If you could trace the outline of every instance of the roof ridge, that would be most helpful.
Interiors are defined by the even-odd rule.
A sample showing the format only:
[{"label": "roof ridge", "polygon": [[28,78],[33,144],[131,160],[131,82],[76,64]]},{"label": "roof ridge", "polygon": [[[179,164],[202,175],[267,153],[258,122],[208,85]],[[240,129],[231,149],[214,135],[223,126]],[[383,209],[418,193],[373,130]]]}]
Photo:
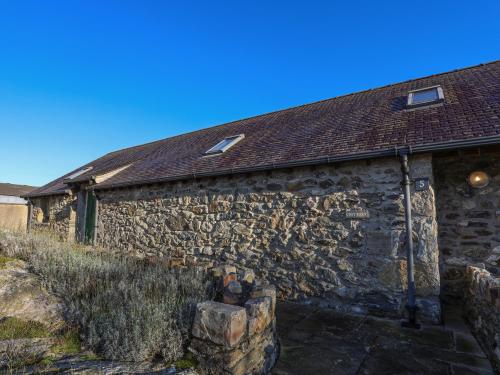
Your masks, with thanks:
[{"label": "roof ridge", "polygon": [[437,73],[422,77],[410,79],[368,89],[353,92],[311,102],[264,113],[258,115],[250,116],[220,124],[206,127],[188,132],[164,138],[138,145],[127,147],[110,152],[104,155],[104,156],[119,152],[157,143],[207,130],[233,124],[239,122],[287,111],[315,104],[317,104],[332,100],[382,89],[398,85],[438,76],[472,69],[487,65],[498,63],[500,60],[494,60],[488,62],[456,69],[439,73]]},{"label": "roof ridge", "polygon": [[23,187],[38,188],[35,186],[23,184],[20,184],[5,182],[0,182],[0,185],[7,185],[14,186]]}]

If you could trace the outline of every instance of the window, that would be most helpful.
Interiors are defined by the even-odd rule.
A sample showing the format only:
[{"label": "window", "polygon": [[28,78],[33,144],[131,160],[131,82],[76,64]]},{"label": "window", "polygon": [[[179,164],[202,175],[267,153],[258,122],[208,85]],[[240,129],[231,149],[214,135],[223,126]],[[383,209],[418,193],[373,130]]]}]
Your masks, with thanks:
[{"label": "window", "polygon": [[408,106],[413,106],[427,104],[433,104],[431,103],[442,101],[444,98],[443,89],[439,86],[432,87],[411,91],[409,92],[408,99]]},{"label": "window", "polygon": [[91,170],[92,170],[93,167],[89,167],[82,169],[73,173],[64,179],[68,179],[69,180],[77,177]]},{"label": "window", "polygon": [[233,136],[225,138],[207,151],[205,153],[206,155],[222,153],[224,152],[244,138],[244,134],[240,134],[240,135]]}]

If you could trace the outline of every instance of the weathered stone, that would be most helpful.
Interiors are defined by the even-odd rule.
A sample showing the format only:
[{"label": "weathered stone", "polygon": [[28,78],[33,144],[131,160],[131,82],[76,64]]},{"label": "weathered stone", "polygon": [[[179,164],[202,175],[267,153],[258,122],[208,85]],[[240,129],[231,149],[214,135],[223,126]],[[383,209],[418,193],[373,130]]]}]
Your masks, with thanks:
[{"label": "weathered stone", "polygon": [[252,299],[256,299],[260,297],[269,297],[271,300],[271,315],[275,315],[276,301],[276,288],[272,285],[266,285],[258,287],[257,287],[251,292],[250,296]]},{"label": "weathered stone", "polygon": [[241,280],[249,284],[251,284],[254,282],[255,278],[255,273],[251,270],[244,270],[242,275]]},{"label": "weathered stone", "polygon": [[[234,307],[210,301],[198,304],[193,330],[193,338],[190,344],[189,349],[195,356],[199,363],[198,370],[203,374],[257,375],[269,374],[277,358],[277,342],[275,318],[272,306],[272,298],[268,296],[247,300],[246,294],[238,296],[245,308],[236,307],[228,312],[223,306]],[[228,337],[233,338],[236,333],[226,328],[232,324],[226,322],[238,319],[238,332],[243,331],[227,345]],[[224,302],[228,294],[237,297],[229,290],[239,285],[238,281],[231,281],[224,290]],[[272,294],[271,288],[259,288],[260,293]],[[255,290],[255,281],[251,284],[244,282],[251,290]],[[242,320],[246,324],[243,328],[239,325]],[[241,309],[245,318],[241,319]],[[221,333],[231,331],[228,335]]]},{"label": "weathered stone", "polygon": [[468,320],[471,322],[473,330],[497,372],[500,372],[500,333],[500,278],[497,278],[483,268],[469,266],[466,273],[465,282],[466,299],[465,308]]},{"label": "weathered stone", "polygon": [[223,286],[226,287],[232,282],[237,281],[237,274],[235,273],[228,273],[230,274],[225,274],[223,278]]},{"label": "weathered stone", "polygon": [[243,291],[241,284],[236,280],[229,282],[226,287],[228,291],[229,291],[234,294],[241,294]]},{"label": "weathered stone", "polygon": [[234,347],[245,337],[247,329],[247,317],[245,309],[241,307],[223,304],[216,302],[209,301],[198,304],[192,331],[193,336],[201,339],[208,340],[218,345],[222,345],[229,348]]},{"label": "weathered stone", "polygon": [[249,335],[253,335],[261,332],[268,327],[271,321],[273,314],[272,300],[271,297],[258,297],[260,298],[252,299],[248,300],[245,304],[245,308],[247,312],[248,320],[248,327]]},{"label": "weathered stone", "polygon": [[240,305],[241,301],[241,295],[234,293],[228,290],[224,290],[223,293],[222,297],[222,301],[224,304],[233,305]]},{"label": "weathered stone", "polygon": [[28,266],[22,261],[16,260],[7,263],[4,267],[0,268],[0,319],[7,317],[16,317],[23,320],[39,322],[54,330],[60,329],[64,324],[64,306],[61,300],[49,292],[44,288],[41,280],[35,274],[28,272]]}]

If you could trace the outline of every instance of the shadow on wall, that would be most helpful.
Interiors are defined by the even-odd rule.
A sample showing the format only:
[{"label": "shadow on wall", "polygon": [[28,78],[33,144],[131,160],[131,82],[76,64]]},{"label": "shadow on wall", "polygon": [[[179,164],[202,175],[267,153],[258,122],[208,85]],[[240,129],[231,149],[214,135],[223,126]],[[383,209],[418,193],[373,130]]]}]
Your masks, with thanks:
[{"label": "shadow on wall", "polygon": [[[434,159],[437,216],[439,232],[438,237],[440,252],[440,263],[442,279],[442,299],[464,298],[465,288],[465,277],[466,267],[470,265],[477,265],[495,274],[500,274],[500,209],[500,149],[496,147],[487,148],[436,155]],[[478,171],[486,173],[489,178],[489,182],[486,186],[474,188],[467,182],[470,174]]]}]

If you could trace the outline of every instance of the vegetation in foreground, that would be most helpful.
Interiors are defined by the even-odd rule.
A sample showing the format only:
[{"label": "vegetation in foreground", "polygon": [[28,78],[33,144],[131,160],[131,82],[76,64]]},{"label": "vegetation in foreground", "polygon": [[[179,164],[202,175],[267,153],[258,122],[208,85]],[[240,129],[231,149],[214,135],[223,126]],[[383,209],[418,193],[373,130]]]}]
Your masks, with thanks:
[{"label": "vegetation in foreground", "polygon": [[40,338],[47,337],[51,334],[46,327],[41,323],[33,321],[26,321],[13,317],[2,319],[0,321],[0,340],[6,340],[22,338]]},{"label": "vegetation in foreground", "polygon": [[4,268],[8,262],[16,260],[13,258],[0,255],[0,269]]},{"label": "vegetation in foreground", "polygon": [[[0,250],[3,256],[19,258],[27,262],[33,272],[41,277],[48,288],[63,299],[67,307],[68,323],[78,327],[84,346],[108,359],[132,361],[141,361],[161,358],[169,363],[175,361],[183,356],[194,314],[196,303],[213,297],[211,283],[205,272],[197,269],[170,269],[161,263],[114,255],[109,252],[92,250],[82,246],[59,242],[49,235],[36,233],[25,235],[0,232]],[[67,339],[64,345],[75,345],[76,340]],[[70,338],[75,336],[75,331],[71,331]]]}]

